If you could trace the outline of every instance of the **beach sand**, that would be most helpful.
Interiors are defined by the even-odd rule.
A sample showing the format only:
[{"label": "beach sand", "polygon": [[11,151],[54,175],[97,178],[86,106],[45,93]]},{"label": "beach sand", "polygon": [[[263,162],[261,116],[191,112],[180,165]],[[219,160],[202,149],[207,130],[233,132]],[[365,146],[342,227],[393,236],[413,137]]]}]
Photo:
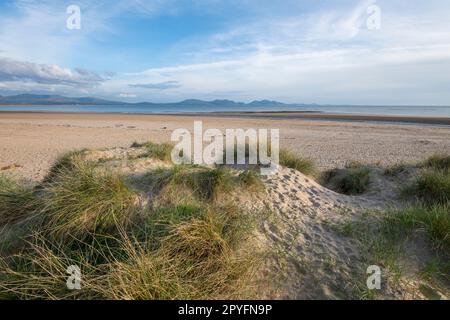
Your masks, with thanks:
[{"label": "beach sand", "polygon": [[88,148],[127,147],[133,142],[156,141],[154,142],[169,141],[172,131],[178,128],[192,129],[194,120],[202,120],[205,128],[217,128],[225,132],[225,128],[280,128],[281,145],[291,149],[300,155],[314,159],[321,169],[340,167],[351,161],[387,165],[403,161],[409,162],[421,160],[435,153],[450,153],[450,126],[444,125],[414,124],[390,117],[376,123],[377,118],[363,118],[375,121],[363,122],[357,116],[353,119],[349,116],[333,119],[305,119],[294,114],[285,114],[280,117],[273,114],[252,114],[165,115],[97,114],[0,112],[0,172],[20,178],[35,181],[41,179],[58,156],[70,150]]}]

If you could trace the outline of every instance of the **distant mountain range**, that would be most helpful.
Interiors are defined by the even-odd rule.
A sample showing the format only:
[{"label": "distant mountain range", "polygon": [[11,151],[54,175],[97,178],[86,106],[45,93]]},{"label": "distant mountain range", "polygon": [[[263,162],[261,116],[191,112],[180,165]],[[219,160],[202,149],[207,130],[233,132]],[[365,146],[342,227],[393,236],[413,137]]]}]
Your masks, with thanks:
[{"label": "distant mountain range", "polygon": [[[273,107],[294,106],[276,101],[264,100],[254,101],[249,103],[237,102],[230,100],[219,100],[207,101],[192,99],[185,100],[180,102],[170,103],[153,103],[149,102],[131,103],[99,99],[91,97],[67,97],[56,95],[46,95],[24,94],[9,96],[0,96],[0,105],[106,105],[123,105],[158,106],[176,107],[185,106],[225,107],[243,107],[247,106],[258,107]],[[304,106],[303,104],[295,104],[295,106]]]},{"label": "distant mountain range", "polygon": [[0,96],[0,105],[104,105],[123,104],[122,102],[110,101],[89,97],[83,97],[77,98],[67,97],[56,95],[46,95],[24,94],[8,96]]}]

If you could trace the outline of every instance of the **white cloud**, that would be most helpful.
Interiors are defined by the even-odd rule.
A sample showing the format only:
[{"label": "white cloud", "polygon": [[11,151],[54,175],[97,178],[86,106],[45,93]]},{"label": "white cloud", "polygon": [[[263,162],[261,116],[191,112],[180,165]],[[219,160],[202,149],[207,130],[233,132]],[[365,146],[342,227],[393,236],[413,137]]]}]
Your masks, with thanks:
[{"label": "white cloud", "polygon": [[[235,91],[238,95],[231,97],[237,99],[245,98],[251,100],[257,97],[282,99],[291,102],[309,102],[334,103],[338,100],[350,103],[365,103],[376,104],[385,103],[418,104],[427,103],[428,95],[425,100],[419,96],[441,83],[450,83],[450,75],[443,73],[436,77],[443,64],[450,68],[450,45],[409,48],[404,47],[375,50],[361,48],[328,50],[324,50],[306,53],[294,52],[284,54],[256,53],[239,60],[223,61],[174,67],[149,69],[140,74],[132,75],[133,80],[162,80],[169,76],[179,79],[183,84],[183,90],[172,94],[178,94],[180,97],[188,92],[193,96],[202,98],[209,96],[204,92],[216,92],[222,90]],[[435,103],[443,102],[449,99],[449,94],[437,98]],[[424,77],[427,81],[424,85]],[[243,89],[246,94],[242,95]]]},{"label": "white cloud", "polygon": [[96,86],[107,79],[98,74],[89,70],[79,69],[72,70],[68,68],[64,68],[57,65],[38,64],[36,63],[24,61],[19,61],[6,58],[0,58],[0,81],[16,82],[29,82],[41,84],[58,85],[64,85],[78,87],[89,87]]}]

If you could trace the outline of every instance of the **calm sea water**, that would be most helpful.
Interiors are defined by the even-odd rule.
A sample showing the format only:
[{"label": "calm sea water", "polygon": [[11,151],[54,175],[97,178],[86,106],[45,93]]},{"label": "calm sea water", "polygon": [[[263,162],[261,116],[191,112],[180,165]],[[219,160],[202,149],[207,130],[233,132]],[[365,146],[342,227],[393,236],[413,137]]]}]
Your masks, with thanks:
[{"label": "calm sea water", "polygon": [[56,112],[84,112],[107,113],[178,113],[201,112],[209,112],[266,111],[316,111],[328,113],[356,114],[377,115],[392,115],[415,116],[446,117],[450,117],[450,107],[412,107],[402,106],[398,107],[382,106],[322,106],[300,107],[282,107],[278,108],[270,107],[265,108],[263,107],[210,107],[206,108],[203,106],[178,106],[174,107],[168,106],[141,106],[119,105],[97,106],[99,105],[81,105],[37,106],[0,106],[0,111],[33,111]]}]

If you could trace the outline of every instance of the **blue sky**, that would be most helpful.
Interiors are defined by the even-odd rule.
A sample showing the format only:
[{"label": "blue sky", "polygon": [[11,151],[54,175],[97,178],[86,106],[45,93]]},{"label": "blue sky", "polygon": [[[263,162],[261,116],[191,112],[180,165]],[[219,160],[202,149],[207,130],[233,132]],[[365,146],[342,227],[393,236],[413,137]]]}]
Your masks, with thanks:
[{"label": "blue sky", "polygon": [[[450,2],[445,0],[296,0],[271,1],[267,0],[164,0],[70,1],[30,0],[8,1],[0,0],[0,94],[5,95],[21,93],[46,93],[76,96],[93,96],[116,100],[168,102],[191,98],[248,101],[259,99],[272,99],[290,102],[348,104],[450,105]],[[66,29],[68,5],[78,5],[81,10],[81,30]],[[366,26],[374,4],[381,12],[380,28],[371,30]]]}]

